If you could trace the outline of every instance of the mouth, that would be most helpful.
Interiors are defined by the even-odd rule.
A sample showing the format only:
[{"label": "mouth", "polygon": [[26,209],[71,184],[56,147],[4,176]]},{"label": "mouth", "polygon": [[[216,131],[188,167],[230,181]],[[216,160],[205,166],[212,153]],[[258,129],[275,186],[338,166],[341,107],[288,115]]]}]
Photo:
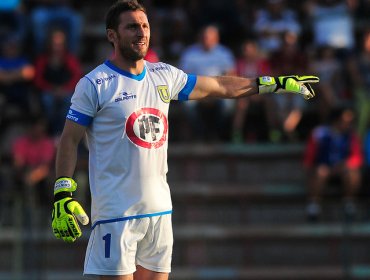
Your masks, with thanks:
[{"label": "mouth", "polygon": [[146,46],[146,42],[142,41],[138,41],[140,42],[134,42],[133,44],[134,46],[138,46],[141,47]]}]

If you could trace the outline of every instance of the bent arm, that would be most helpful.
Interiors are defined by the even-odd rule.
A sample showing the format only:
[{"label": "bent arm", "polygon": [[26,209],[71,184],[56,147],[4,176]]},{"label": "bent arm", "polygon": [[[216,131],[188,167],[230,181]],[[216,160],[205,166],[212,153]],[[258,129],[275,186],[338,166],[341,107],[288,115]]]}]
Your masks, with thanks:
[{"label": "bent arm", "polygon": [[77,153],[78,145],[85,134],[86,127],[78,124],[69,120],[66,120],[65,126],[59,143],[57,151],[56,164],[56,177],[58,178],[62,176],[73,177],[73,176],[77,161]]},{"label": "bent arm", "polygon": [[197,81],[193,90],[188,99],[195,100],[202,99],[211,97],[224,98],[229,99],[236,98],[258,94],[258,89],[256,81],[254,78],[246,78],[230,76],[218,76],[214,77],[202,76],[197,76]]}]

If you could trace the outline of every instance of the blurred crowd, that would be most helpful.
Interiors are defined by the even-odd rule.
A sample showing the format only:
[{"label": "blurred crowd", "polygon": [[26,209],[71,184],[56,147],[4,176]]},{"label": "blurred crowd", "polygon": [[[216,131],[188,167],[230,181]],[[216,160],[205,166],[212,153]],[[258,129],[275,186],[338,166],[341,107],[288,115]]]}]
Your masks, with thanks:
[{"label": "blurred crowd", "polygon": [[[349,133],[354,133],[360,158],[355,164],[349,165],[347,169],[369,170],[370,160],[370,0],[263,0],[259,1],[227,0],[141,0],[147,8],[152,31],[151,46],[146,59],[153,62],[162,61],[178,67],[188,73],[203,75],[235,75],[247,77],[310,74],[320,76],[320,83],[314,88],[318,96],[308,102],[295,95],[276,96],[270,95],[253,97],[237,100],[210,100],[198,102],[174,102],[170,112],[171,129],[169,137],[171,142],[224,143],[306,143],[311,156],[305,156],[305,165],[311,174],[317,174],[317,181],[313,182],[312,200],[319,200],[318,182],[330,172],[314,168],[323,164],[332,167],[338,162],[343,165],[355,145],[349,139]],[[109,57],[111,51],[105,38],[104,15],[98,12],[116,1],[93,1],[85,2],[62,0],[2,0],[0,4],[0,161],[1,168],[0,181],[2,188],[16,189],[25,186],[39,189],[35,198],[36,203],[48,205],[51,200],[51,192],[47,190],[54,180],[53,165],[56,147],[75,86],[80,77]],[[349,125],[342,130],[333,127],[333,117],[339,109],[343,112],[349,110],[353,116]],[[361,184],[351,174],[351,187],[348,197],[352,197]],[[323,154],[323,145],[332,145],[331,154]],[[81,159],[86,159],[86,147],[81,147]],[[95,26],[97,37],[94,42],[90,37]],[[81,160],[81,170],[86,170],[85,160]]]}]

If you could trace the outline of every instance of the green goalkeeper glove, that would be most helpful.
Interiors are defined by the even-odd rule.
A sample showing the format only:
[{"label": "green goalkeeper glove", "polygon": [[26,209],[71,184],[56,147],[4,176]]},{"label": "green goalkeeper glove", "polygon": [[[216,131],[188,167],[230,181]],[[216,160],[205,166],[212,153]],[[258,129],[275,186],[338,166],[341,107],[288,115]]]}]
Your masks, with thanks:
[{"label": "green goalkeeper glove", "polygon": [[272,93],[284,93],[289,92],[297,94],[303,96],[306,100],[314,97],[315,95],[310,83],[318,83],[320,79],[316,76],[301,76],[294,75],[290,76],[283,76],[275,77],[265,76],[257,78],[257,82],[259,94]]},{"label": "green goalkeeper glove", "polygon": [[77,183],[71,178],[66,177],[62,177],[56,180],[54,188],[54,205],[52,213],[52,226],[55,237],[59,239],[62,239],[66,242],[73,242],[82,235],[82,233],[77,221],[78,220],[81,224],[86,225],[89,223],[89,219],[86,213],[82,207],[77,201],[72,198],[72,192],[77,189]]}]

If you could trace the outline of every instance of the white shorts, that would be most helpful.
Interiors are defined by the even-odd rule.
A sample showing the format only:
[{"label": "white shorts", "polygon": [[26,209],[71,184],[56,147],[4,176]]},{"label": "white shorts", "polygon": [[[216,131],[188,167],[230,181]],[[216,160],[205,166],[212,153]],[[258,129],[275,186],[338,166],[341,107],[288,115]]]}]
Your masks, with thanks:
[{"label": "white shorts", "polygon": [[139,265],[151,271],[167,273],[171,272],[171,267],[173,240],[171,214],[149,217],[96,225],[91,234],[86,253],[84,269],[84,274],[105,275],[128,275],[136,272],[136,265]]}]

